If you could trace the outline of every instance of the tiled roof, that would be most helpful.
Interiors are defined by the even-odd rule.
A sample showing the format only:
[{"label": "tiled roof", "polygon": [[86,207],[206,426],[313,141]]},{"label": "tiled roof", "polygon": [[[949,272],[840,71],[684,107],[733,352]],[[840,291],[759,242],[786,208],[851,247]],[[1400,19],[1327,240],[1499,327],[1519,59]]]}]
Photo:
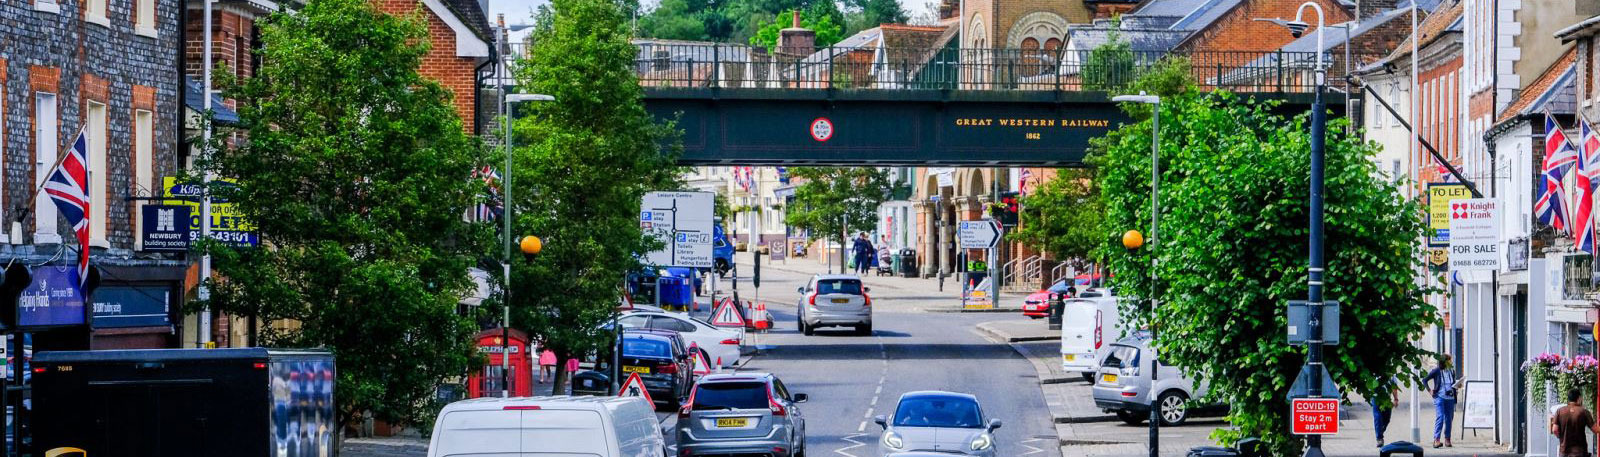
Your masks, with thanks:
[{"label": "tiled roof", "polygon": [[[1421,36],[1420,47],[1426,47],[1447,33],[1460,33],[1459,23],[1463,12],[1462,2],[1458,0],[1442,0],[1449,3],[1440,6],[1449,8],[1428,15],[1417,27],[1418,32]],[[1381,60],[1377,64],[1395,61],[1410,55],[1413,37],[1408,37],[1398,45],[1393,53]]]},{"label": "tiled roof", "polygon": [[1569,113],[1574,111],[1576,99],[1574,90],[1576,50],[1576,46],[1568,46],[1567,50],[1548,68],[1539,76],[1529,83],[1519,95],[1502,113],[1497,122],[1504,122],[1524,114],[1548,110],[1552,112]]},{"label": "tiled roof", "polygon": [[1202,30],[1206,28],[1225,14],[1240,4],[1244,0],[1208,0],[1175,24],[1170,28],[1181,30]]},{"label": "tiled roof", "polygon": [[476,0],[442,0],[443,4],[455,14],[479,38],[491,43],[494,41],[486,15]]},{"label": "tiled roof", "polygon": [[[198,113],[204,113],[204,100],[202,83],[190,76],[184,75],[185,91],[184,101],[187,108]],[[224,124],[236,124],[240,120],[236,112],[225,105],[223,99],[220,95],[212,94],[212,109],[215,121]]]}]

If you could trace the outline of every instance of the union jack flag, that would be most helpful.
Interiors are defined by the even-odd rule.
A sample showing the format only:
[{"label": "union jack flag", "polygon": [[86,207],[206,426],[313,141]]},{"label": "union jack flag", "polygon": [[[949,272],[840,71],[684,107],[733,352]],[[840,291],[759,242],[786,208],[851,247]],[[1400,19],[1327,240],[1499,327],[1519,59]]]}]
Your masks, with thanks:
[{"label": "union jack flag", "polygon": [[1600,135],[1597,135],[1585,118],[1580,115],[1579,119],[1580,133],[1580,160],[1577,165],[1578,171],[1575,177],[1575,185],[1579,192],[1576,218],[1577,242],[1579,248],[1591,254],[1595,253],[1595,218],[1592,210],[1596,189],[1600,184]]},{"label": "union jack flag", "polygon": [[48,194],[60,213],[72,226],[80,247],[78,269],[81,288],[88,277],[90,222],[91,199],[88,190],[88,179],[87,140],[85,131],[80,131],[74,142],[72,147],[48,177],[43,190]]},{"label": "union jack flag", "polygon": [[1577,151],[1568,140],[1559,123],[1546,111],[1546,141],[1545,156],[1542,168],[1543,179],[1540,183],[1540,197],[1535,203],[1535,213],[1540,221],[1563,233],[1568,233],[1567,220],[1568,209],[1564,200],[1564,191],[1563,178],[1579,159]]}]

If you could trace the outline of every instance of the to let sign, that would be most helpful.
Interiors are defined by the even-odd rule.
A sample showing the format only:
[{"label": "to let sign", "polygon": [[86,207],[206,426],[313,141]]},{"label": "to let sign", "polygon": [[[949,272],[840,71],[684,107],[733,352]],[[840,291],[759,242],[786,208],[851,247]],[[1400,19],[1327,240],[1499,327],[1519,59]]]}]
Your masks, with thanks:
[{"label": "to let sign", "polygon": [[1451,200],[1449,214],[1450,240],[1449,265],[1451,270],[1499,270],[1506,258],[1500,254],[1499,245],[1501,206],[1497,200],[1485,198],[1471,198]]},{"label": "to let sign", "polygon": [[1299,435],[1329,435],[1338,433],[1339,421],[1339,405],[1337,399],[1329,398],[1300,398],[1292,400],[1292,433]]}]

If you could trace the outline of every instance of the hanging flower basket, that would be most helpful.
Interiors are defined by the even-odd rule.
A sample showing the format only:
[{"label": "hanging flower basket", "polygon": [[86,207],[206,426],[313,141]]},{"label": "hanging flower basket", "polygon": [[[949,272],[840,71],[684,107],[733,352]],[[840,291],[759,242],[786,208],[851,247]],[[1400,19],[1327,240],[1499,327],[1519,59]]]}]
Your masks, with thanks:
[{"label": "hanging flower basket", "polygon": [[1594,405],[1597,382],[1597,368],[1600,368],[1600,362],[1591,356],[1583,355],[1570,358],[1564,358],[1558,354],[1543,353],[1523,363],[1522,368],[1527,374],[1528,391],[1536,406],[1542,412],[1547,412],[1544,407],[1551,403],[1564,401],[1566,392],[1575,389],[1581,393],[1584,405]]}]

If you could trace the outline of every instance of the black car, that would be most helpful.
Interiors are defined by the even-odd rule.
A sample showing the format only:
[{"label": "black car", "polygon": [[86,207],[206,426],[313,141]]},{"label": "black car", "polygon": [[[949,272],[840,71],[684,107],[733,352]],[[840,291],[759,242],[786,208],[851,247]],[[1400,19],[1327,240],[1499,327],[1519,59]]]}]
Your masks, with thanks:
[{"label": "black car", "polygon": [[681,338],[674,332],[643,330],[627,330],[622,334],[620,371],[618,379],[625,383],[632,374],[638,374],[654,402],[674,410],[686,400],[694,383],[693,365]]}]

